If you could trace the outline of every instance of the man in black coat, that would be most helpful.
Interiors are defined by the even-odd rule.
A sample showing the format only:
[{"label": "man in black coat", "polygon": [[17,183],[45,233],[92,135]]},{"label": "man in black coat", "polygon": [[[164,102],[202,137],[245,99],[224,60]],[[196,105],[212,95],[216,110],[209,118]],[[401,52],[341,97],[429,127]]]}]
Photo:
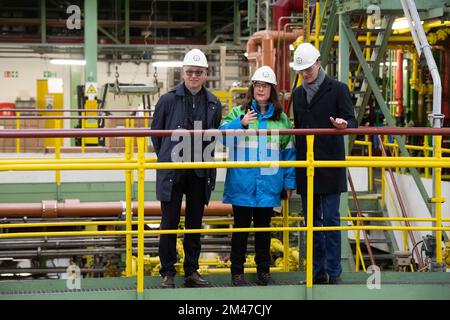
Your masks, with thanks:
[{"label": "man in black coat", "polygon": [[[326,75],[319,61],[320,53],[311,43],[304,43],[298,46],[294,54],[294,70],[299,71],[303,78],[303,85],[293,90],[293,101],[295,128],[335,128],[339,129],[354,128],[358,126],[348,88],[345,84],[332,79]],[[346,168],[315,168],[314,173],[314,199],[313,208],[314,226],[340,226],[340,194],[347,191]],[[342,283],[340,276],[342,271],[341,262],[341,236],[340,231],[328,231],[324,232],[314,232],[313,261],[314,276],[313,283],[318,284],[323,283],[338,284]],[[314,143],[314,160],[345,160],[344,136],[340,135],[326,136],[315,136]],[[297,191],[301,196],[304,215],[306,218],[307,198],[307,180],[305,168],[297,168]],[[306,160],[306,136],[296,136],[297,160]]]},{"label": "man in black coat", "polygon": [[[183,61],[182,77],[184,81],[162,96],[156,105],[151,129],[156,130],[199,129],[217,129],[220,125],[222,109],[220,101],[203,86],[207,77],[208,64],[205,54],[196,48],[186,54]],[[185,229],[201,229],[204,206],[208,204],[216,180],[216,169],[166,169],[157,171],[156,188],[157,199],[161,201],[162,220],[161,225],[162,230],[178,228],[183,195],[186,194]],[[170,162],[213,161],[209,159],[203,159],[204,150],[211,158],[215,153],[209,151],[213,150],[215,141],[205,143],[202,139],[186,136],[181,137],[173,133],[172,137],[152,137],[152,142],[159,162]],[[185,287],[201,287],[210,286],[209,282],[202,278],[197,271],[199,267],[198,262],[201,249],[200,234],[185,234],[183,244],[185,257],[184,261]],[[176,243],[177,235],[160,235],[159,254],[161,265],[160,273],[163,278],[162,288],[174,288],[175,264],[177,260]]]}]

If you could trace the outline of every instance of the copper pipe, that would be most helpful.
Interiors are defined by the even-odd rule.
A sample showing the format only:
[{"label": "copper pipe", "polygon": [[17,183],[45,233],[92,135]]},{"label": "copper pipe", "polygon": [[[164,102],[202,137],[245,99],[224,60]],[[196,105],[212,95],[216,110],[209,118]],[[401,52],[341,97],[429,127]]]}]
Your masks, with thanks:
[{"label": "copper pipe", "polygon": [[[250,61],[255,61],[257,68],[263,65],[269,66],[275,70],[274,41],[278,41],[278,39],[293,42],[300,36],[303,34],[303,31],[298,29],[291,32],[283,32],[268,30],[259,31],[254,33],[249,39],[247,43],[247,59]],[[261,47],[261,52],[258,51],[258,47]]]},{"label": "copper pipe", "polygon": [[[0,218],[21,218],[25,217],[32,218],[51,218],[74,217],[119,217],[125,210],[125,202],[87,202],[83,203],[76,199],[62,202],[51,200],[42,201],[42,203],[2,203],[0,207]],[[222,203],[218,201],[212,201],[205,209],[204,215],[209,216],[227,216],[232,213],[232,209],[231,205]],[[144,209],[146,216],[161,216],[160,202],[156,201],[146,201]],[[133,202],[132,206],[133,210],[133,214],[137,214],[137,202]],[[181,214],[184,215],[185,209],[185,204],[182,204]]]}]

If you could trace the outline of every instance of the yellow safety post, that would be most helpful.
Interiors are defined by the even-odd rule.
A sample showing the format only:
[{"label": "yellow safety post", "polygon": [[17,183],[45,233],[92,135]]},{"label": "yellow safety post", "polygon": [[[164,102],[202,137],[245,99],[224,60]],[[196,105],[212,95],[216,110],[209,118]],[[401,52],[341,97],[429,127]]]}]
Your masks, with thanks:
[{"label": "yellow safety post", "polygon": [[[285,272],[289,271],[289,231],[283,231],[283,266]],[[289,201],[288,199],[284,199],[283,201],[282,199],[282,211],[283,227],[289,227],[289,220],[288,222],[289,214]]]},{"label": "yellow safety post", "polygon": [[[360,236],[360,232],[357,230],[353,230],[355,238],[356,243],[356,247],[355,268],[355,272],[359,272],[360,268],[360,262],[361,264],[364,272],[366,272],[366,268],[365,265],[360,246],[360,241],[359,243]],[[357,226],[360,226],[360,222],[363,219],[359,219],[355,217],[351,217],[351,213],[349,208],[348,210],[348,217],[350,218],[346,219],[349,220],[352,226],[354,226],[354,221],[352,220],[356,220],[357,224]],[[344,216],[343,218],[342,216],[341,220],[346,220]]]},{"label": "yellow safety post", "polygon": [[[125,187],[126,187],[126,220],[126,231],[132,231],[132,196],[133,174],[133,170],[126,170],[126,183]],[[126,269],[125,273],[127,277],[132,276],[132,234],[127,234],[126,239]],[[125,155],[127,161],[131,161],[132,157],[131,150],[131,138],[126,136],[125,141]]]},{"label": "yellow safety post", "polygon": [[[424,139],[423,143],[424,157],[428,158],[430,153],[429,148],[428,136],[424,135],[426,136],[423,137]],[[425,178],[430,178],[430,170],[429,168],[425,168],[424,171]]]},{"label": "yellow safety post", "polygon": [[[81,137],[81,153],[85,153],[85,138],[83,137]],[[83,130],[86,126],[86,122],[84,121],[87,121],[83,118],[81,122],[82,126],[81,126]],[[87,114],[84,112],[82,112],[82,115],[83,117]]]},{"label": "yellow safety post", "polygon": [[[442,168],[436,166],[435,171],[435,197],[431,201],[435,203],[435,207],[436,227],[442,227],[442,203],[446,200],[442,196],[442,182],[441,184],[442,176],[441,178],[442,172]],[[442,230],[436,230],[436,262],[441,264],[443,260],[442,253]],[[435,136],[435,157],[442,160],[442,149],[441,151],[442,136]]]},{"label": "yellow safety post", "polygon": [[137,289],[138,299],[143,299],[144,287],[144,217],[144,206],[145,196],[144,191],[145,167],[144,169],[145,161],[145,156],[144,152],[145,138],[143,137],[137,137],[138,153],[138,161],[139,165],[138,172],[138,256]]},{"label": "yellow safety post", "polygon": [[[19,130],[20,130],[20,112],[16,112],[16,129]],[[16,138],[16,153],[20,153],[20,138]]]},{"label": "yellow safety post", "polygon": [[307,257],[306,284],[307,288],[311,288],[313,283],[313,217],[314,183],[314,153],[313,149],[314,143],[314,135],[307,135],[307,150],[306,159],[308,164],[307,169]]}]

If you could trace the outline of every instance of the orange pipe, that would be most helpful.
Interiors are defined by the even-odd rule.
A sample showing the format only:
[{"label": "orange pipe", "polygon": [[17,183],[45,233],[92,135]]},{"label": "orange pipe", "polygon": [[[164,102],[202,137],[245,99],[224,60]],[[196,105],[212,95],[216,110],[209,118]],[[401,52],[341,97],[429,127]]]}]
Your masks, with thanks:
[{"label": "orange pipe", "polygon": [[[32,218],[49,218],[72,217],[119,217],[124,211],[125,202],[90,202],[82,203],[76,199],[74,200],[67,200],[64,202],[59,202],[52,200],[42,201],[42,203],[2,203],[0,206],[0,218],[21,218],[25,217]],[[221,203],[220,201],[212,201],[205,209],[204,215],[211,216],[226,216],[232,214],[232,209],[231,205]],[[147,201],[144,208],[146,216],[161,216],[160,202],[156,201]],[[132,206],[134,215],[137,215],[137,202],[133,202]],[[185,209],[185,205],[183,203],[181,212],[184,216]]]},{"label": "orange pipe", "polygon": [[[297,38],[303,34],[303,31],[298,29],[290,32],[278,31],[267,30],[259,31],[253,34],[249,39],[247,43],[247,57],[249,61],[255,61],[256,65],[256,69],[264,65],[268,66],[275,70],[275,61],[274,42],[280,40],[284,40],[287,42],[294,42]],[[258,51],[259,47],[261,47],[261,51]]]}]

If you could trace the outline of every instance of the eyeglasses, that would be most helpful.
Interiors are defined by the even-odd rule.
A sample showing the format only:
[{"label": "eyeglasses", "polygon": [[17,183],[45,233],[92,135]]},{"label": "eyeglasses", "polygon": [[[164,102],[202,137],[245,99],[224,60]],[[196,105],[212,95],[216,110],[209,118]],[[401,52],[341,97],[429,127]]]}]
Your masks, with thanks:
[{"label": "eyeglasses", "polygon": [[256,82],[258,83],[253,83],[253,87],[257,89],[266,89],[270,87],[270,85],[266,83]]},{"label": "eyeglasses", "polygon": [[195,73],[195,76],[199,77],[205,72],[202,70],[185,70],[185,74],[190,77],[192,77]]},{"label": "eyeglasses", "polygon": [[315,68],[315,64],[305,69],[300,71],[302,74],[307,73],[311,73]]}]

